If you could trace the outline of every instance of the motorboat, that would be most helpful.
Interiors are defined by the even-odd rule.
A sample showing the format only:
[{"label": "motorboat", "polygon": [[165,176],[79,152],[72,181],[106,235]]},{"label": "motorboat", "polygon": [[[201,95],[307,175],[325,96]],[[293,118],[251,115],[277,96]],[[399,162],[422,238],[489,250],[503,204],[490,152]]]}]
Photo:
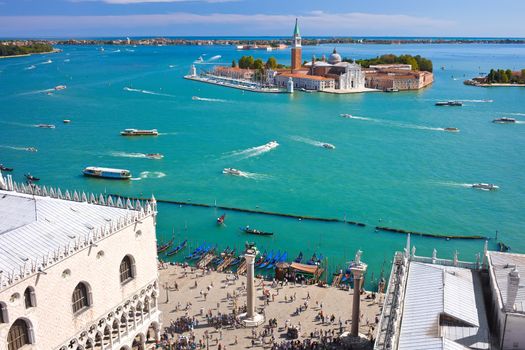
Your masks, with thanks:
[{"label": "motorboat", "polygon": [[487,190],[495,190],[499,189],[499,186],[493,184],[483,183],[478,183],[476,184],[472,184],[471,187],[476,189]]},{"label": "motorboat", "polygon": [[273,235],[273,233],[272,232],[268,232],[260,231],[255,229],[251,229],[249,226],[247,226],[243,228],[241,226],[240,230],[246,233],[258,235],[267,236]]},{"label": "motorboat", "polygon": [[225,218],[226,214],[225,214],[221,215],[221,216],[217,218],[217,224],[220,225],[224,224],[225,220]]},{"label": "motorboat", "polygon": [[26,179],[30,182],[35,182],[40,180],[41,179],[34,176],[29,173],[24,175]]},{"label": "motorboat", "polygon": [[11,168],[7,167],[2,164],[0,164],[0,171],[8,172],[12,172],[13,170],[13,168]]},{"label": "motorboat", "polygon": [[33,152],[37,152],[38,150],[37,148],[33,147],[29,147],[25,148],[26,151]]},{"label": "motorboat", "polygon": [[334,149],[337,148],[333,145],[328,143],[323,143],[322,146],[323,147],[327,149]]},{"label": "motorboat", "polygon": [[65,124],[67,124],[71,122],[71,120],[69,119],[64,119],[63,122]]},{"label": "motorboat", "polygon": [[123,136],[158,136],[159,134],[157,130],[158,129],[145,130],[133,129],[129,128],[131,129],[126,129],[120,133]]},{"label": "motorboat", "polygon": [[55,88],[53,89],[57,91],[66,89],[68,87],[65,85],[59,85],[55,87]]},{"label": "motorboat", "polygon": [[500,118],[497,118],[492,121],[494,123],[507,124],[516,123],[516,119],[512,118],[504,117]]},{"label": "motorboat", "polygon": [[83,170],[83,174],[86,176],[113,179],[127,180],[131,178],[131,171],[124,169],[119,169],[99,167],[89,166],[91,167],[87,167]]},{"label": "motorboat", "polygon": [[344,118],[352,118],[354,117],[350,114],[348,114],[344,113],[344,114],[339,115]]},{"label": "motorboat", "polygon": [[436,106],[462,106],[463,104],[462,102],[458,101],[440,101],[435,103]]},{"label": "motorboat", "polygon": [[162,154],[158,153],[149,153],[145,155],[147,157],[145,158],[154,159],[162,159],[164,156]]},{"label": "motorboat", "polygon": [[57,126],[50,124],[37,124],[36,126],[39,128],[46,128],[53,129]]},{"label": "motorboat", "polygon": [[386,92],[399,92],[399,89],[391,87],[390,88],[386,88],[385,91]]},{"label": "motorboat", "polygon": [[460,130],[460,129],[453,127],[448,127],[443,129],[445,130],[443,131],[452,132],[459,132]]},{"label": "motorboat", "polygon": [[241,174],[242,174],[240,170],[232,168],[224,168],[223,170],[223,174],[233,175],[237,176],[241,176]]},{"label": "motorboat", "polygon": [[266,146],[270,148],[274,148],[278,146],[279,146],[278,142],[274,140],[275,141],[271,141],[266,144]]}]

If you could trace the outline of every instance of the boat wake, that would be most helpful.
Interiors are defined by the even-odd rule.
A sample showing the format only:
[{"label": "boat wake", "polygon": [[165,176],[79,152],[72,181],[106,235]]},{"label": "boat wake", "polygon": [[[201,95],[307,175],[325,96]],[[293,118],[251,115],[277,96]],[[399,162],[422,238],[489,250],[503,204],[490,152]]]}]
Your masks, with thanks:
[{"label": "boat wake", "polygon": [[519,116],[525,116],[525,113],[503,113],[505,114]]},{"label": "boat wake", "polygon": [[173,95],[161,93],[156,92],[147,90],[137,89],[132,88],[128,87],[124,87],[123,90],[131,92],[136,92],[151,95],[161,96],[170,97],[174,97]]},{"label": "boat wake", "polygon": [[114,152],[110,152],[109,155],[116,157],[135,158],[146,158],[147,156],[146,154],[142,153],[136,153],[120,152],[116,151]]},{"label": "boat wake", "polygon": [[473,103],[491,103],[495,102],[491,99],[466,99],[462,100],[456,100],[460,102]]},{"label": "boat wake", "polygon": [[436,184],[443,186],[454,187],[458,187],[471,188],[473,184],[469,183],[465,183],[451,182],[452,181],[447,182],[443,182],[437,181]]},{"label": "boat wake", "polygon": [[34,65],[30,65],[32,66],[29,66],[23,69],[26,70],[32,70],[36,68],[36,66]]},{"label": "boat wake", "polygon": [[16,150],[20,151],[35,152],[37,151],[37,149],[33,147],[24,147],[14,146],[4,145],[0,145],[0,148]]},{"label": "boat wake", "polygon": [[402,128],[422,130],[437,131],[447,131],[446,128],[425,126],[412,124],[402,123],[386,120],[369,118],[354,116],[347,114],[342,114],[343,117],[350,119],[354,119],[368,121],[378,123],[382,125],[397,127]]},{"label": "boat wake", "polygon": [[140,179],[156,179],[165,177],[166,175],[165,173],[158,171],[151,171],[153,172],[148,171],[144,171],[140,173]]},{"label": "boat wake", "polygon": [[323,142],[299,136],[292,136],[291,139],[295,141],[300,142],[307,144],[313,145],[314,146],[323,148],[327,148],[327,145],[333,146],[333,145]]},{"label": "boat wake", "polygon": [[217,56],[214,56],[209,59],[208,58],[208,62],[216,61],[217,60],[221,58],[223,56],[219,55],[215,55]]},{"label": "boat wake", "polygon": [[43,65],[47,64],[51,64],[53,61],[49,59],[49,60],[39,63],[39,64]]},{"label": "boat wake", "polygon": [[255,157],[268,152],[274,149],[279,146],[279,145],[276,141],[272,141],[260,146],[254,147],[239,151],[235,151],[231,152],[224,157],[222,158],[228,158],[237,157],[240,159],[245,159]]},{"label": "boat wake", "polygon": [[192,96],[192,100],[200,101],[213,102],[228,102],[228,101],[223,99],[209,98],[204,97]]}]

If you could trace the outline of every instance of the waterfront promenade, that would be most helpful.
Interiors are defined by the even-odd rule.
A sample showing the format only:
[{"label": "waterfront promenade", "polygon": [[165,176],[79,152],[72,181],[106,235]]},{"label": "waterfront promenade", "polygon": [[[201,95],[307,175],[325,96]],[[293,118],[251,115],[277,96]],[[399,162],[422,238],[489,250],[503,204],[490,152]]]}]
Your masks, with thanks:
[{"label": "waterfront promenade", "polygon": [[[256,308],[265,314],[265,323],[254,329],[235,325],[232,315],[241,313],[246,299],[244,288],[247,277],[226,273],[210,272],[174,265],[164,265],[159,268],[160,278],[160,290],[158,305],[162,313],[162,322],[164,333],[164,343],[188,342],[194,339],[195,344],[214,349],[271,348],[278,349],[281,344],[290,340],[286,335],[289,327],[299,327],[298,341],[316,343],[324,341],[332,344],[339,342],[339,335],[350,330],[353,292],[330,287],[320,287],[316,285],[304,285],[289,283],[276,283],[256,278]],[[361,312],[360,333],[371,338],[375,335],[376,321],[380,315],[378,299],[373,300],[370,292],[361,295]],[[274,320],[273,327],[269,328],[269,320]],[[220,318],[222,325],[219,329],[216,325]]]}]

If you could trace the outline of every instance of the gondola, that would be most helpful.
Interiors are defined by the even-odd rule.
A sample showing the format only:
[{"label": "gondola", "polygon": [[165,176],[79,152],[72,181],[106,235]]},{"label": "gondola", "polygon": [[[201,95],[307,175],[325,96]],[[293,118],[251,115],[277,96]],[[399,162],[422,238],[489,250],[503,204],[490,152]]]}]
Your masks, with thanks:
[{"label": "gondola", "polygon": [[263,254],[262,253],[254,264],[254,266],[257,266],[264,262],[264,259],[265,261],[267,255],[267,251],[265,250]]},{"label": "gondola", "polygon": [[502,242],[498,242],[498,248],[500,252],[506,252],[512,249],[509,246]]},{"label": "gondola", "polygon": [[164,252],[169,249],[172,245],[174,241],[174,238],[173,238],[168,242],[159,246],[158,244],[157,249],[157,253],[161,253]]},{"label": "gondola", "polygon": [[287,258],[287,252],[285,252],[272,263],[267,266],[267,269],[270,269],[274,267],[276,263],[285,262]]},{"label": "gondola", "polygon": [[13,171],[13,168],[11,168],[7,167],[2,164],[0,164],[0,171],[10,172]]},{"label": "gondola", "polygon": [[41,179],[39,178],[38,178],[28,173],[24,175],[28,181],[35,182],[35,181],[39,181]]},{"label": "gondola", "polygon": [[260,267],[261,268],[266,268],[271,265],[272,265],[279,260],[278,259],[281,257],[281,254],[279,250],[278,253],[268,259],[267,262],[263,263]]},{"label": "gondola", "polygon": [[184,240],[184,241],[172,250],[170,251],[165,255],[170,256],[171,256],[176,254],[186,247],[187,241],[188,240]]},{"label": "gondola", "polygon": [[309,265],[318,265],[322,262],[323,256],[321,255],[320,254],[318,258],[316,255],[316,253],[314,253],[310,260],[308,260],[306,264]]},{"label": "gondola", "polygon": [[303,258],[303,254],[301,251],[294,261],[296,263],[301,263],[301,262]]},{"label": "gondola", "polygon": [[274,234],[271,232],[267,232],[261,231],[254,229],[250,229],[249,226],[247,226],[243,228],[241,226],[240,230],[246,233],[258,235],[268,236]]},{"label": "gondola", "polygon": [[[274,258],[274,254],[272,250],[266,257],[264,261],[257,266],[259,268],[263,268],[268,265],[269,262]],[[277,255],[279,254],[278,252]]]},{"label": "gondola", "polygon": [[220,225],[224,224],[225,220],[225,218],[226,214],[224,214],[218,218],[217,219],[217,224]]},{"label": "gondola", "polygon": [[191,254],[185,257],[187,259],[191,259],[203,249],[204,249],[205,245],[205,243],[203,243],[192,252],[190,253]]}]

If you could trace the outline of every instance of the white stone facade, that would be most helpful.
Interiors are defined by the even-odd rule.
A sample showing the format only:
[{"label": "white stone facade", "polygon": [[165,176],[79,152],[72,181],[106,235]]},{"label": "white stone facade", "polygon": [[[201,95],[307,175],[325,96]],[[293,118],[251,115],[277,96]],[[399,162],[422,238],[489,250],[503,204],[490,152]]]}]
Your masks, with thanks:
[{"label": "white stone facade", "polygon": [[[32,190],[17,185],[17,192],[8,178],[6,190],[0,190],[0,218],[8,211],[2,203],[8,197],[10,204],[35,199],[35,218],[14,229],[0,221],[0,255],[6,256],[14,252],[21,257],[19,270],[0,272],[0,305],[2,313],[0,321],[0,350],[23,349],[61,349],[65,350],[94,349],[145,349],[146,338],[158,339],[160,328],[160,313],[157,307],[158,293],[158,280],[155,223],[156,217],[156,205],[154,201],[145,203],[126,203],[119,199],[74,194],[69,201],[57,190],[40,188],[34,197],[24,193]],[[48,237],[53,244],[61,234],[72,239],[70,244],[63,246],[58,245],[40,258],[35,247],[41,247],[39,234],[47,230],[54,233],[56,237]],[[12,326],[21,319],[27,327],[27,345],[19,346],[8,343]],[[79,283],[83,283],[88,292],[86,305],[75,313],[73,309],[73,293]],[[35,230],[34,247],[19,240],[19,246],[8,238],[15,236],[19,230]],[[126,256],[130,263],[129,276],[122,281],[121,263]],[[0,259],[0,271],[10,262]],[[107,225],[96,226],[101,217]],[[25,295],[30,295],[30,302],[26,301]],[[84,229],[80,229],[79,222],[84,224]],[[47,212],[48,207],[54,210]]]},{"label": "white stone facade", "polygon": [[362,70],[360,65],[352,63],[348,63],[345,67],[345,73],[341,74],[339,78],[339,83],[337,88],[343,90],[361,90],[365,88],[365,75]]}]

